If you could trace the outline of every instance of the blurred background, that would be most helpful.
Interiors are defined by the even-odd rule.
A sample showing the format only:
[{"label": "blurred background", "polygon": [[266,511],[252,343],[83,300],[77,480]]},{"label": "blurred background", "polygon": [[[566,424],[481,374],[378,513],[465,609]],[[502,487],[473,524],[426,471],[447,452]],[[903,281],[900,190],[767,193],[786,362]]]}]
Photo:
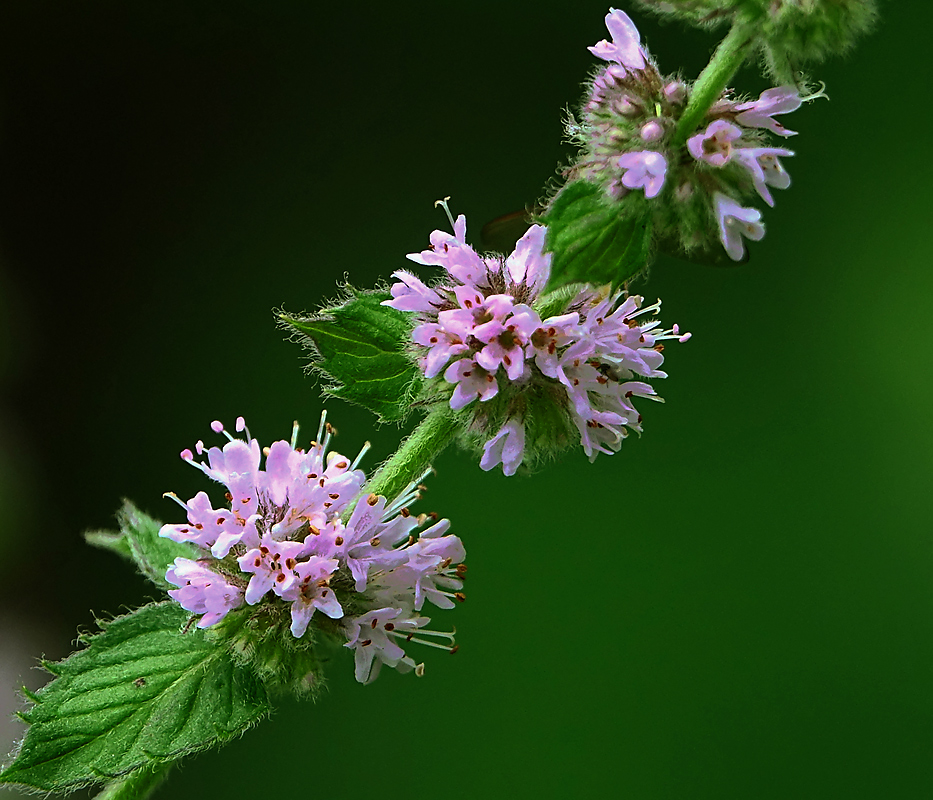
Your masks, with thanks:
[{"label": "blurred background", "polygon": [[[459,654],[424,653],[425,679],[387,671],[370,687],[354,683],[350,653],[334,652],[328,693],[316,704],[282,702],[273,720],[224,748],[186,761],[159,797],[252,797],[274,786],[341,797],[579,797],[610,793],[632,798],[929,797],[933,730],[933,422],[930,109],[924,95],[929,56],[918,35],[933,23],[930,5],[886,3],[882,23],[850,56],[812,69],[831,96],[792,115],[793,184],[764,215],[769,233],[743,268],[718,270],[661,258],[639,291],[664,298],[663,320],[695,332],[689,344],[667,348],[666,405],[646,408],[646,434],[591,466],[579,451],[529,479],[482,473],[463,452],[444,452],[422,507],[451,518],[469,553],[468,601],[435,621],[458,628]],[[163,520],[178,517],[167,490],[188,498],[205,485],[177,454],[209,433],[209,421],[243,415],[263,443],[288,436],[294,418],[314,428],[323,404],[299,349],[276,328],[271,309],[314,310],[345,276],[363,288],[401,267],[446,220],[432,202],[446,194],[470,222],[473,243],[483,222],[533,202],[571,151],[562,142],[562,109],[575,106],[594,60],[585,47],[604,37],[604,2],[311,4],[304,2],[34,2],[0,6],[0,661],[0,751],[19,736],[17,687],[44,684],[34,659],[65,657],[79,627],[157,596],[128,564],[82,543],[82,530],[109,527],[124,495]],[[661,23],[627,6],[664,71],[696,76],[716,42],[712,35]],[[393,450],[403,433],[350,406],[328,403],[340,450],[352,454],[370,438],[370,468]],[[768,84],[748,68],[733,83],[756,94]]]}]

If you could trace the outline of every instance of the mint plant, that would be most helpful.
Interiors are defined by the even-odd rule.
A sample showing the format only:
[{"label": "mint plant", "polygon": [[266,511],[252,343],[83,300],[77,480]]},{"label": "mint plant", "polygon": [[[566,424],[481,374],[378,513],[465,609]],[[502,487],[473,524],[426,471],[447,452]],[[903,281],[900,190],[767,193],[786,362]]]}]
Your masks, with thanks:
[{"label": "mint plant", "polygon": [[[28,695],[28,733],[0,775],[0,782],[53,794],[105,783],[101,798],[143,798],[156,788],[176,760],[239,736],[270,713],[274,701],[290,696],[315,698],[325,679],[323,664],[333,647],[352,651],[356,680],[368,685],[384,667],[425,675],[424,653],[458,651],[452,625],[432,623],[433,609],[449,611],[465,600],[466,549],[448,521],[415,508],[434,460],[454,442],[474,453],[481,469],[530,474],[578,443],[590,460],[617,453],[630,432],[643,433],[637,404],[659,399],[653,381],[663,378],[665,344],[688,342],[690,334],[659,322],[660,307],[632,291],[659,251],[707,264],[741,262],[766,232],[756,201],[774,206],[773,189],[789,189],[786,115],[820,96],[798,67],[847,48],[875,19],[874,3],[863,0],[641,0],[646,9],[702,27],[730,29],[696,82],[661,73],[626,12],[612,9],[605,20],[609,35],[589,49],[602,62],[591,75],[580,109],[567,121],[567,134],[579,152],[563,172],[563,186],[543,198],[500,252],[482,252],[468,244],[465,215],[454,216],[444,198],[450,231],[434,230],[428,249],[407,256],[416,268],[394,270],[382,285],[367,290],[345,286],[342,298],[309,316],[277,311],[277,322],[307,353],[325,395],[365,407],[382,423],[420,417],[412,433],[368,478],[361,468],[368,445],[352,459],[331,449],[334,430],[323,413],[314,439],[302,439],[296,422],[289,437],[262,448],[239,417],[231,434],[219,420],[210,424],[216,443],[182,450],[180,457],[215,485],[185,501],[168,493],[178,507],[163,525],[126,502],[118,513],[119,531],[88,533],[87,541],[125,557],[167,597],[112,620],[100,620],[100,633],[80,637],[81,648],[62,662],[41,664],[53,677],[45,688]],[[778,84],[751,99],[728,88],[739,68],[756,56]]]}]

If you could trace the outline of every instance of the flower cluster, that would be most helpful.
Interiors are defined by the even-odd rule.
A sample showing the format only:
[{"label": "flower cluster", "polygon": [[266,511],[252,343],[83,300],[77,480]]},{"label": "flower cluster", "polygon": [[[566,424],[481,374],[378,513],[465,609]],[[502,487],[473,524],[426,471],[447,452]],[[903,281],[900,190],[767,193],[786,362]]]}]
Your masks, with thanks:
[{"label": "flower cluster", "polygon": [[[233,610],[248,604],[277,620],[285,635],[302,640],[313,623],[355,651],[357,680],[367,684],[377,676],[382,664],[407,671],[417,666],[399,644],[412,640],[454,651],[453,635],[425,629],[430,619],[420,614],[426,600],[441,608],[453,608],[455,599],[462,600],[465,550],[458,537],[446,534],[450,523],[433,515],[414,516],[406,506],[419,496],[414,483],[392,501],[374,494],[362,495],[365,474],[356,467],[366,449],[353,461],[328,449],[333,430],[323,417],[317,438],[307,449],[297,447],[297,423],[290,441],[277,441],[263,451],[239,417],[235,431],[246,431],[246,440],[232,437],[219,422],[212,423],[213,430],[229,439],[223,447],[195,446],[198,456],[206,452],[206,462],[198,461],[189,449],[181,457],[227,488],[225,507],[214,509],[205,491],[185,503],[170,495],[187,511],[187,523],[163,525],[159,535],[199,547],[203,555],[196,560],[178,557],[165,578],[179,588],[168,591],[171,597],[199,618],[198,627],[214,626]],[[429,518],[434,523],[415,535]]]},{"label": "flower cluster", "polygon": [[471,426],[483,441],[482,469],[489,470],[501,463],[505,475],[512,475],[529,455],[561,444],[562,432],[576,428],[587,457],[617,452],[629,429],[640,432],[642,418],[632,402],[636,396],[660,400],[645,379],[663,378],[663,339],[688,339],[675,327],[661,331],[659,320],[645,317],[659,310],[660,302],[642,309],[642,298],[588,288],[557,301],[542,293],[550,274],[550,255],[543,252],[546,228],[532,225],[509,257],[481,256],[466,243],[466,221],[462,215],[452,222],[454,233],[432,232],[430,249],[407,257],[418,264],[442,267],[447,273],[434,286],[401,269],[385,305],[418,315],[412,335],[416,356],[427,379],[435,379],[428,391],[448,391],[450,408],[457,411],[475,403]]},{"label": "flower cluster", "polygon": [[796,110],[804,100],[795,87],[783,86],[765,90],[757,100],[743,102],[724,93],[708,111],[701,130],[680,143],[674,132],[690,98],[692,88],[674,76],[663,77],[641,43],[638,31],[624,11],[612,10],[605,20],[613,41],[603,40],[589,50],[610,64],[596,73],[579,122],[570,122],[570,132],[583,148],[580,159],[573,168],[574,175],[602,185],[610,197],[621,201],[637,191],[648,204],[657,239],[668,241],[687,254],[714,251],[716,233],[729,258],[738,261],[745,256],[744,238],[759,241],[766,233],[759,210],[742,204],[756,195],[770,206],[774,204],[771,188],[786,189],[791,181],[779,159],[794,155],[790,149],[768,145],[765,130],[782,137],[794,136],[776,117]]}]

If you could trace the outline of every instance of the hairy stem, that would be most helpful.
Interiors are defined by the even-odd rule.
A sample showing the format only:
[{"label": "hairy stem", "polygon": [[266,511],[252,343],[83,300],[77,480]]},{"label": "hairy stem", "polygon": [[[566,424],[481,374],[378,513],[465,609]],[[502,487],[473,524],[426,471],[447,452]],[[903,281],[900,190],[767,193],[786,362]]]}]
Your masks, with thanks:
[{"label": "hairy stem", "polygon": [[124,777],[111,782],[96,796],[94,800],[145,800],[162,782],[166,777],[171,767],[171,763],[162,765],[148,766],[138,769]]},{"label": "hairy stem", "polygon": [[[441,408],[431,411],[391,457],[382,464],[364,487],[364,494],[368,492],[384,496],[391,500],[399,495],[411,482],[419,479],[432,462],[453,440],[459,426],[455,416],[446,404]],[[348,508],[347,515],[353,510]]]},{"label": "hairy stem", "polygon": [[737,21],[715,51],[709,63],[703,70],[695,83],[687,106],[679,120],[673,138],[674,147],[683,146],[688,138],[702,122],[707,112],[720,96],[730,80],[745,60],[756,38],[756,30],[747,23]]}]

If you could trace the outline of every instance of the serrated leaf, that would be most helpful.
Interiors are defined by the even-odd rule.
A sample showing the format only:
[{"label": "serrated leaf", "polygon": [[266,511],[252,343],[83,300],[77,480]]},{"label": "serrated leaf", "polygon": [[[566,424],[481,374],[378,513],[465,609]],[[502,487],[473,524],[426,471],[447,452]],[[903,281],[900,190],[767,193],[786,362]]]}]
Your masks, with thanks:
[{"label": "serrated leaf", "polygon": [[197,548],[187,543],[178,543],[158,535],[162,524],[140,510],[130,500],[124,500],[124,506],[116,513],[121,532],[93,531],[85,533],[85,538],[88,543],[114,552],[135,562],[140,572],[157,586],[163,589],[178,588],[164,580],[166,572],[177,556],[196,560],[198,556]]},{"label": "serrated leaf", "polygon": [[391,296],[386,292],[363,292],[350,289],[351,295],[344,304],[322,310],[320,314],[309,317],[295,317],[282,312],[279,316],[283,325],[295,332],[311,350],[313,367],[335,383],[324,388],[328,394],[362,406],[377,414],[382,421],[399,421],[406,416],[420,382],[420,372],[404,350],[410,341],[412,327],[410,319],[406,314],[380,304]]},{"label": "serrated leaf", "polygon": [[143,766],[168,762],[193,752],[219,745],[246,730],[271,709],[264,687],[251,671],[235,663],[227,649],[212,642],[197,628],[181,633],[190,615],[179,606],[169,601],[147,606],[103,625],[103,631],[89,640],[88,646],[53,666],[56,678],[36,693],[37,702],[21,716],[31,725],[13,763],[0,774],[0,784],[19,784],[45,791],[66,791],[128,773]]},{"label": "serrated leaf", "polygon": [[615,288],[621,285],[645,268],[650,257],[651,218],[640,197],[632,194],[629,201],[609,202],[600,186],[581,180],[565,186],[557,196],[544,219],[548,227],[546,249],[553,253],[550,280],[546,289],[553,290],[570,283],[587,282],[598,285],[609,283]]}]

